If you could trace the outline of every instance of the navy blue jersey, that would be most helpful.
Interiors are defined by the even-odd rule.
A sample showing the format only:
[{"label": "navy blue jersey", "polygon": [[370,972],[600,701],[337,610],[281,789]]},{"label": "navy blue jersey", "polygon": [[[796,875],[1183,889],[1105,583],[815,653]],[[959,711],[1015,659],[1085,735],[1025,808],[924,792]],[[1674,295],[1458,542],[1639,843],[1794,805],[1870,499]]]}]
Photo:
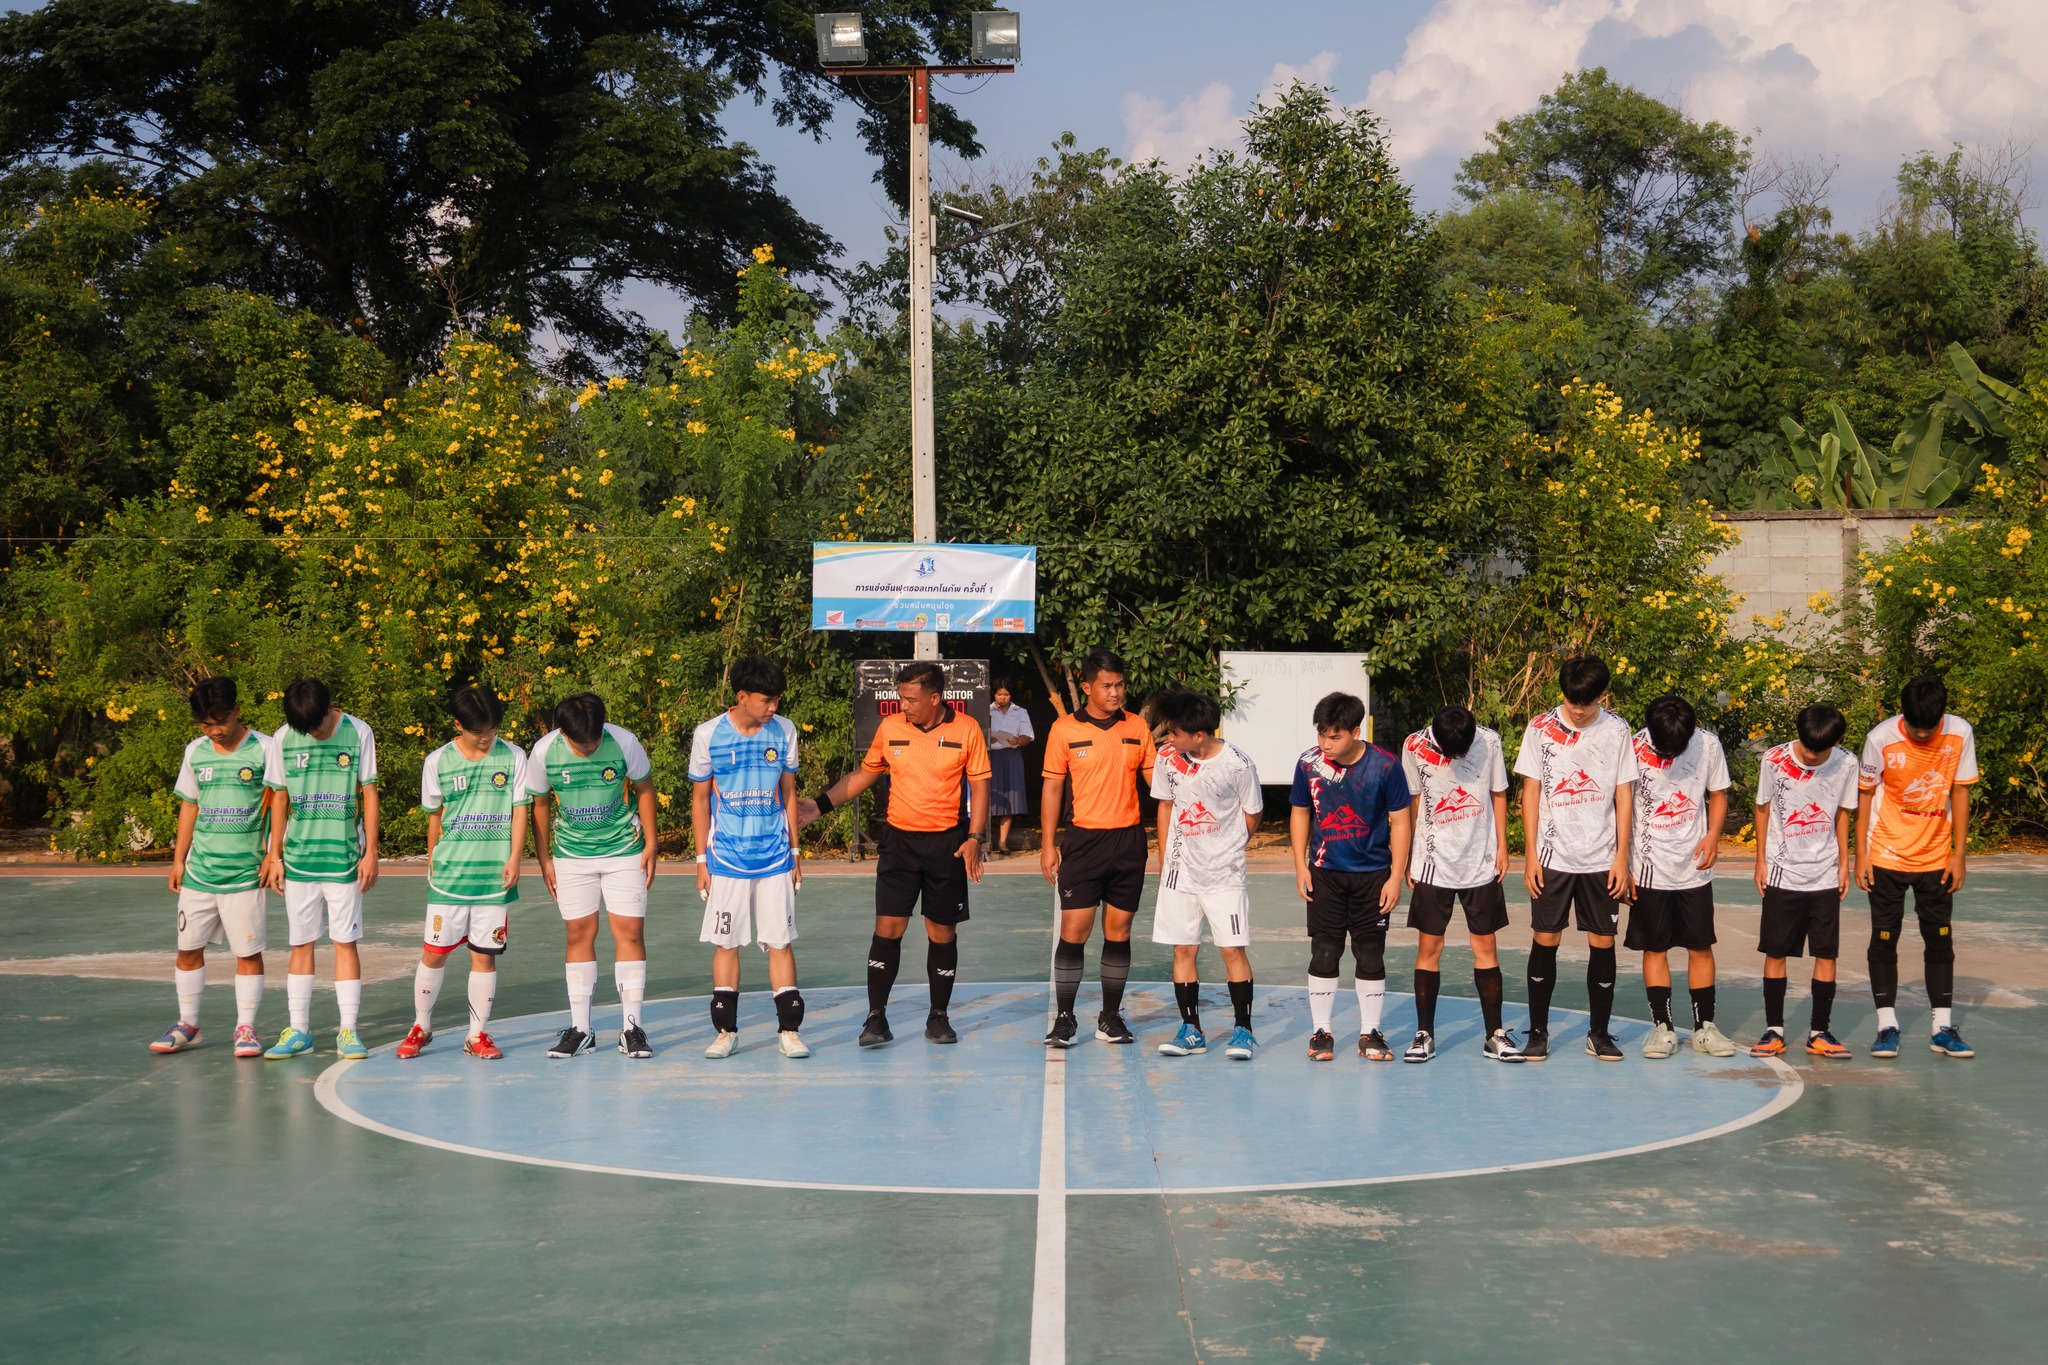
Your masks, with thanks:
[{"label": "navy blue jersey", "polygon": [[1411,794],[1397,757],[1370,743],[1356,762],[1344,767],[1327,761],[1317,747],[1307,750],[1297,762],[1290,798],[1292,806],[1311,808],[1313,816],[1309,842],[1310,866],[1349,872],[1387,871],[1391,865],[1389,813],[1409,806]]}]

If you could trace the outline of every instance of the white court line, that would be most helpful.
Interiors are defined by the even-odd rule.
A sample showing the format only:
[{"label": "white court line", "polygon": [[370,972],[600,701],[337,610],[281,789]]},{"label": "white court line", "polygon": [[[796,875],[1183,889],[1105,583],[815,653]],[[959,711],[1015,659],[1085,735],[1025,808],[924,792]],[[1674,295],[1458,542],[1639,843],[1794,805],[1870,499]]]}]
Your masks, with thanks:
[{"label": "white court line", "polygon": [[[1047,1046],[1043,1088],[1043,1108],[1031,1333],[1029,1365],[1066,1365],[1066,1144],[1064,1048]],[[1053,954],[1059,949],[1062,909],[1056,884],[1053,890]],[[1056,982],[1048,981],[1048,1030],[1056,1016]]]}]

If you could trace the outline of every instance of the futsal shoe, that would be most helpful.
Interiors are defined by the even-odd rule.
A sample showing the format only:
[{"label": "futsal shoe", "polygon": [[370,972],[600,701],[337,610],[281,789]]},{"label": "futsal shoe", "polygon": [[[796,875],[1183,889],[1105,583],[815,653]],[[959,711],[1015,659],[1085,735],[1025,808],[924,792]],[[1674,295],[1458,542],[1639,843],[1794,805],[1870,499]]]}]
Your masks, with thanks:
[{"label": "futsal shoe", "polygon": [[1870,1050],[1870,1055],[1875,1058],[1888,1059],[1897,1057],[1900,1045],[1900,1030],[1895,1027],[1884,1027],[1879,1029],[1875,1040]]},{"label": "futsal shoe", "polygon": [[431,1041],[433,1034],[416,1022],[397,1046],[394,1054],[400,1059],[416,1059]]},{"label": "futsal shoe", "polygon": [[1420,1030],[1415,1036],[1403,1055],[1404,1063],[1425,1063],[1433,1059],[1436,1054],[1436,1045],[1432,1034],[1426,1030]]},{"label": "futsal shoe", "polygon": [[721,1030],[704,1051],[705,1058],[717,1060],[730,1057],[736,1049],[737,1041],[737,1031]]},{"label": "futsal shoe", "polygon": [[188,1025],[181,1021],[176,1023],[161,1037],[148,1045],[152,1053],[167,1054],[187,1050],[197,1045],[201,1030],[195,1025]]},{"label": "futsal shoe", "polygon": [[893,1034],[890,1028],[884,1011],[874,1010],[867,1017],[857,1044],[862,1048],[876,1048],[893,1041]]},{"label": "futsal shoe", "polygon": [[484,1060],[500,1060],[504,1055],[487,1032],[480,1032],[475,1035],[467,1038],[462,1049],[465,1055]]},{"label": "futsal shoe", "polygon": [[1674,1056],[1678,1049],[1678,1039],[1674,1028],[1671,1024],[1657,1023],[1646,1037],[1641,1050],[1644,1057],[1650,1059],[1664,1059]]},{"label": "futsal shoe", "polygon": [[1206,1039],[1198,1027],[1184,1022],[1173,1039],[1159,1045],[1159,1054],[1171,1056],[1187,1056],[1206,1053]]},{"label": "futsal shoe", "polygon": [[812,1054],[797,1032],[783,1031],[778,1034],[778,1049],[783,1057],[795,1059],[807,1058]]},{"label": "futsal shoe", "polygon": [[236,1058],[245,1059],[260,1058],[263,1054],[263,1047],[252,1026],[244,1024],[236,1027],[233,1040],[233,1054]]},{"label": "futsal shoe", "polygon": [[[1852,1051],[1837,1040],[1827,1030],[1809,1036],[1804,1049],[1812,1056],[1841,1060],[1850,1059],[1853,1055]],[[1780,1051],[1784,1051],[1781,1040]]]},{"label": "futsal shoe", "polygon": [[1069,1048],[1074,1045],[1078,1029],[1077,1020],[1073,1013],[1064,1011],[1057,1014],[1053,1024],[1046,1034],[1044,1041],[1045,1046],[1059,1048]]},{"label": "futsal shoe", "polygon": [[618,1049],[622,1055],[634,1059],[649,1059],[654,1055],[644,1031],[638,1024],[625,1027],[620,1034]]},{"label": "futsal shoe", "polygon": [[1135,1037],[1122,1017],[1120,1013],[1104,1011],[1098,1015],[1095,1037],[1099,1041],[1120,1045],[1129,1045],[1135,1043]]},{"label": "futsal shoe", "polygon": [[1591,1031],[1588,1035],[1585,1045],[1586,1052],[1591,1056],[1604,1062],[1618,1062],[1624,1060],[1624,1054],[1610,1034],[1605,1031]]},{"label": "futsal shoe", "polygon": [[1974,1057],[1975,1053],[1964,1041],[1958,1029],[1951,1025],[1941,1029],[1932,1036],[1930,1043],[1931,1051],[1951,1058],[1964,1059]]},{"label": "futsal shoe", "polygon": [[1528,1060],[1524,1048],[1518,1047],[1512,1032],[1501,1028],[1488,1037],[1483,1044],[1482,1054],[1486,1059],[1504,1063],[1520,1063]]},{"label": "futsal shoe", "polygon": [[1308,1058],[1313,1061],[1332,1061],[1334,1056],[1334,1037],[1328,1029],[1318,1029],[1313,1032],[1308,1045]]},{"label": "futsal shoe", "polygon": [[1528,1040],[1519,1048],[1523,1061],[1534,1063],[1546,1061],[1549,1056],[1549,1042],[1547,1029],[1532,1028],[1528,1029]]},{"label": "futsal shoe", "polygon": [[279,1041],[264,1053],[265,1060],[288,1059],[312,1051],[314,1045],[310,1033],[294,1028],[288,1028],[280,1034]]},{"label": "futsal shoe", "polygon": [[557,1040],[546,1052],[549,1059],[568,1059],[585,1052],[595,1051],[595,1036],[571,1025],[563,1030]]},{"label": "futsal shoe", "polygon": [[1252,1032],[1248,1027],[1236,1026],[1233,1031],[1225,1047],[1226,1057],[1233,1060],[1252,1060],[1258,1044]]},{"label": "futsal shoe", "polygon": [[932,1043],[944,1045],[955,1044],[959,1041],[957,1033],[950,1023],[948,1015],[943,1012],[932,1012],[928,1017],[924,1032],[926,1039]]},{"label": "futsal shoe", "polygon": [[[1783,1033],[1775,1029],[1767,1029],[1758,1041],[1750,1047],[1749,1052],[1752,1057],[1771,1057],[1784,1055],[1789,1048]],[[1813,1050],[1811,1040],[1808,1045],[1809,1052]]]},{"label": "futsal shoe", "polygon": [[1361,1035],[1358,1044],[1358,1051],[1362,1059],[1373,1061],[1389,1061],[1393,1059],[1394,1053],[1389,1043],[1377,1028]]},{"label": "futsal shoe", "polygon": [[359,1060],[367,1058],[368,1050],[360,1039],[356,1030],[351,1028],[339,1028],[336,1033],[335,1051],[342,1060]]},{"label": "futsal shoe", "polygon": [[1718,1057],[1734,1056],[1735,1044],[1720,1031],[1712,1020],[1704,1020],[1696,1027],[1692,1035],[1691,1046],[1695,1052]]}]

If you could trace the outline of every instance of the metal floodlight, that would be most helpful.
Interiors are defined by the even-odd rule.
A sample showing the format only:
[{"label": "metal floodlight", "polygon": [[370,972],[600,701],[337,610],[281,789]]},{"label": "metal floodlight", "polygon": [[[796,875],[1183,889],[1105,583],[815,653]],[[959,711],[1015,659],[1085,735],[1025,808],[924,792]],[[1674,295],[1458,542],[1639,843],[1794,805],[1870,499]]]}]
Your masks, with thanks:
[{"label": "metal floodlight", "polygon": [[941,211],[944,215],[969,224],[978,226],[985,221],[983,215],[971,211],[951,204],[941,205]]},{"label": "metal floodlight", "polygon": [[1020,58],[1019,13],[1013,10],[975,11],[972,16],[972,60],[976,62],[1001,63],[1016,63]]},{"label": "metal floodlight", "polygon": [[819,61],[828,66],[859,65],[868,61],[860,12],[830,12],[814,14]]}]

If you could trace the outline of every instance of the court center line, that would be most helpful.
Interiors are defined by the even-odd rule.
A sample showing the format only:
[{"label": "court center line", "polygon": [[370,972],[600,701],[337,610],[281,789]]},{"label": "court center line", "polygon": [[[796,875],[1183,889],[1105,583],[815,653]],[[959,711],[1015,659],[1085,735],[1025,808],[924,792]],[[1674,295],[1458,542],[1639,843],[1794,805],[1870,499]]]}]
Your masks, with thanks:
[{"label": "court center line", "polygon": [[[1037,1194],[1037,1219],[1031,1335],[1029,1365],[1066,1365],[1066,1182],[1065,1049],[1047,1046],[1044,1072],[1040,1167]],[[1053,890],[1053,953],[1057,955],[1062,914],[1056,884]],[[1049,1031],[1057,1014],[1057,982],[1049,978],[1047,1020]]]}]

